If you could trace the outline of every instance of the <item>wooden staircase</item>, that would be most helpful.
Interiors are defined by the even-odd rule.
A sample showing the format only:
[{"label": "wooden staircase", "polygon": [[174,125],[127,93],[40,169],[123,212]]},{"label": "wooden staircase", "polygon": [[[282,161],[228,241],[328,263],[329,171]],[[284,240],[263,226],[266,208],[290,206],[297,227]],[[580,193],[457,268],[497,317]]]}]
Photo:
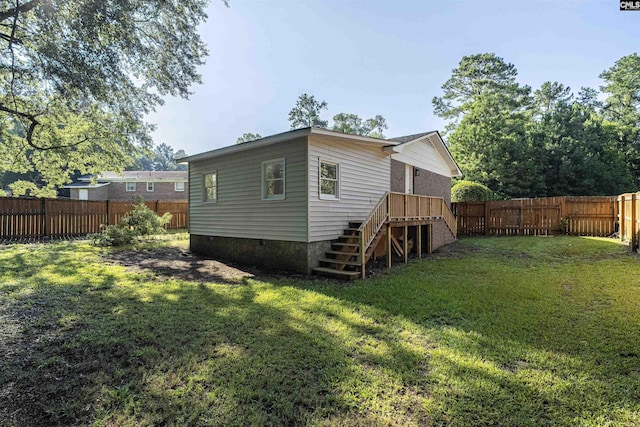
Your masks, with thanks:
[{"label": "wooden staircase", "polygon": [[372,256],[379,241],[385,234],[383,229],[379,232],[373,242],[365,251],[364,260],[360,255],[360,226],[363,224],[359,222],[350,222],[348,228],[345,228],[343,234],[336,240],[332,242],[332,249],[325,252],[325,257],[319,258],[320,266],[313,269],[314,273],[321,275],[348,280],[353,280],[361,276],[361,269],[362,265],[367,263]]},{"label": "wooden staircase", "polygon": [[[455,238],[456,232],[456,225],[455,217],[442,198],[387,192],[382,197],[366,219],[362,222],[349,222],[342,235],[331,243],[332,249],[325,252],[325,256],[319,259],[320,266],[312,270],[316,274],[349,280],[353,280],[359,277],[365,278],[366,272],[366,264],[374,254],[379,241],[390,231],[390,227],[394,224],[403,225],[421,223],[442,218]],[[390,267],[390,247],[391,243],[388,238],[387,248]]]}]

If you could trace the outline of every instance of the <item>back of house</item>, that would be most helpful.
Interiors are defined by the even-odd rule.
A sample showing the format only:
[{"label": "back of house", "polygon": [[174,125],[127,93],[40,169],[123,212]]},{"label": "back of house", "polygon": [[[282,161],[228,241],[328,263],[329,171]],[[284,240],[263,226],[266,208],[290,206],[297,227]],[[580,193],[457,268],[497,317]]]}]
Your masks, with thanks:
[{"label": "back of house", "polygon": [[189,214],[192,251],[227,261],[279,270],[295,271],[306,274],[316,267],[350,226],[364,221],[389,192],[408,192],[441,198],[448,206],[450,199],[450,179],[460,173],[437,132],[432,132],[388,140],[347,134],[316,128],[304,128],[187,157],[181,160],[189,163]]}]

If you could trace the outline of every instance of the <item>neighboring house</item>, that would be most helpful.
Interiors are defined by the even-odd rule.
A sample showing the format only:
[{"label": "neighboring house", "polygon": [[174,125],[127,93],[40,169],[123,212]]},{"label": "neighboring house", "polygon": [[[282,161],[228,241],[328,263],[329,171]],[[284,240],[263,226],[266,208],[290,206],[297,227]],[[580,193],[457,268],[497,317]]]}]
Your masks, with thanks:
[{"label": "neighboring house", "polygon": [[186,200],[188,196],[188,171],[125,171],[121,173],[105,172],[97,176],[89,175],[80,177],[77,182],[63,187],[70,190],[70,198],[84,200],[131,200],[137,196],[147,200]]},{"label": "neighboring house", "polygon": [[353,277],[363,274],[368,259],[386,255],[390,266],[393,250],[406,258],[409,252],[422,253],[455,240],[455,220],[450,210],[451,177],[460,176],[460,171],[437,131],[386,140],[348,134],[317,128],[304,128],[187,157],[181,160],[189,163],[189,213],[190,245],[193,252],[229,261],[308,274],[313,271]]}]

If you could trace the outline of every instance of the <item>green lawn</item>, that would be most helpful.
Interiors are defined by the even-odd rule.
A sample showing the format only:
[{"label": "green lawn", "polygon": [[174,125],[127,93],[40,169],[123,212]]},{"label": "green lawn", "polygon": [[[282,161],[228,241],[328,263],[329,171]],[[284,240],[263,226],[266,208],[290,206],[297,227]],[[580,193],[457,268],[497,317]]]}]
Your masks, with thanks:
[{"label": "green lawn", "polygon": [[[464,238],[443,254],[404,265],[368,280],[347,284],[299,279],[244,279],[235,285],[184,281],[154,276],[151,272],[134,273],[103,262],[100,250],[82,242],[0,247],[0,426],[73,425],[121,426],[126,425],[320,425],[324,426],[421,425],[568,425],[640,425],[640,259],[612,240],[563,237],[547,238]],[[168,240],[154,245],[185,244]]]}]

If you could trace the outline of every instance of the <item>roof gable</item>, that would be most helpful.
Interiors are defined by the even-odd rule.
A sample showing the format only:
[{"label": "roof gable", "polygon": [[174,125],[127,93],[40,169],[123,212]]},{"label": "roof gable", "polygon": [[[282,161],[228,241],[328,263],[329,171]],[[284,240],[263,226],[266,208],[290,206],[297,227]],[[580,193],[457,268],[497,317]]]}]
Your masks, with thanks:
[{"label": "roof gable", "polygon": [[[384,151],[391,154],[392,158],[396,158],[409,164],[420,167],[419,161],[414,162],[410,159],[402,155],[402,153],[412,151],[411,148],[416,146],[416,144],[428,144],[438,155],[440,161],[446,164],[446,168],[450,173],[450,177],[457,177],[462,175],[461,171],[445,144],[438,131],[433,131],[395,138],[389,139],[399,144],[385,146]],[[429,168],[422,165],[425,169]]]}]

